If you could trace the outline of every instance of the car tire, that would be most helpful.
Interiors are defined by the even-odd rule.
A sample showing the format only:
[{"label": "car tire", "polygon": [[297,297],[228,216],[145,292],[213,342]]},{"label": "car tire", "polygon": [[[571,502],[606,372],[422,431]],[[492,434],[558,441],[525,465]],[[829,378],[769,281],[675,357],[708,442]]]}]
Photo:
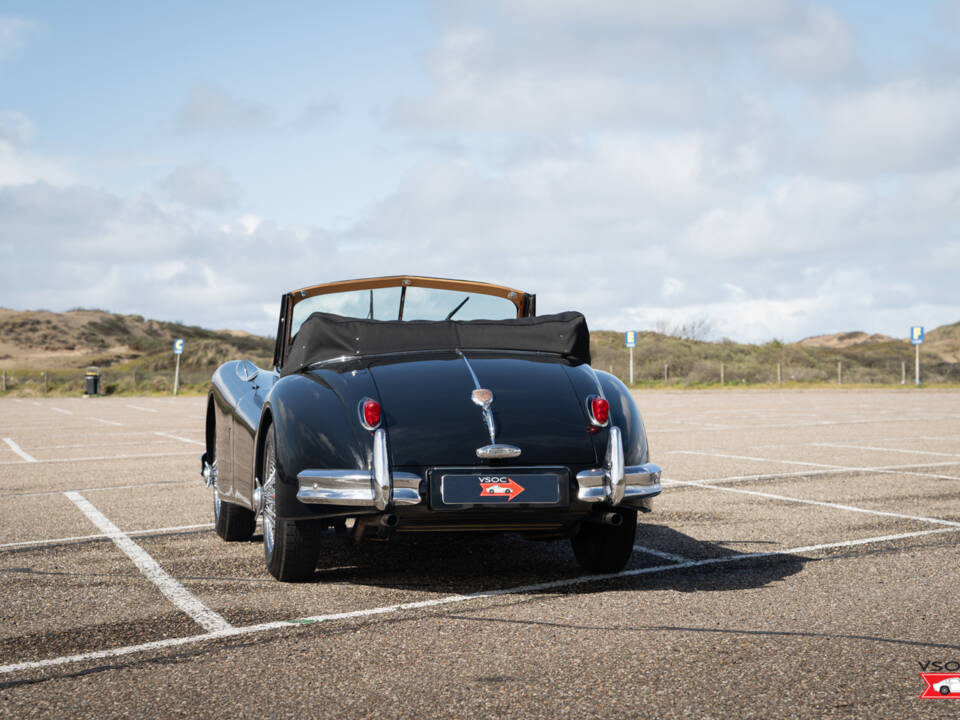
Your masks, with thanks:
[{"label": "car tire", "polygon": [[951,691],[949,687],[947,686],[941,686],[941,687],[939,691],[941,695],[949,695]]},{"label": "car tire", "polygon": [[633,552],[637,520],[637,511],[631,510],[618,510],[622,518],[622,523],[618,526],[584,521],[575,535],[571,539],[574,554],[579,564],[587,571],[605,573],[619,572],[628,562]]},{"label": "car tire", "polygon": [[217,484],[216,470],[218,459],[218,449],[214,432],[213,449],[213,498],[215,529],[218,536],[227,541],[248,541],[252,537],[255,527],[256,517],[254,512],[242,506],[222,500],[219,495]]},{"label": "car tire", "polygon": [[263,499],[262,514],[264,542],[264,555],[266,567],[272,576],[280,581],[293,582],[308,580],[314,576],[318,559],[323,525],[319,522],[278,518],[276,514],[276,483],[277,479],[276,440],[273,425],[268,430],[264,445],[263,460],[258,479]]}]

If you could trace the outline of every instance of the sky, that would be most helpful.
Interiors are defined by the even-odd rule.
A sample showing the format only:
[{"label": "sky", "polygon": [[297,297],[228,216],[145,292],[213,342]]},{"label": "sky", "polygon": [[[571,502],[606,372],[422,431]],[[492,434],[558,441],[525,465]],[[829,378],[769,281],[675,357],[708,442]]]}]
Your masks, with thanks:
[{"label": "sky", "polygon": [[960,319],[960,0],[807,3],[803,0],[466,0],[462,2],[16,2],[0,0],[0,307],[62,311],[83,307],[273,335],[281,294],[297,287],[355,277],[413,274],[491,281],[538,294],[538,313],[581,310],[592,329],[645,330],[697,322],[715,339],[761,342],[856,330],[906,337],[910,324],[934,328]]}]

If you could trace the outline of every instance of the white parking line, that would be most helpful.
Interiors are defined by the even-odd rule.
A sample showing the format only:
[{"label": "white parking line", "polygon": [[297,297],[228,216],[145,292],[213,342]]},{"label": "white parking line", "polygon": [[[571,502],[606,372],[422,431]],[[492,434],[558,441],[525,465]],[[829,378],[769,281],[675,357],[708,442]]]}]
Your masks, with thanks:
[{"label": "white parking line", "polygon": [[120,422],[104,419],[96,417],[91,417],[88,419],[105,424],[116,426],[124,426],[124,424]]},{"label": "white parking line", "polygon": [[159,431],[154,432],[155,435],[172,439],[187,443],[192,444],[203,446],[206,443],[195,440]]},{"label": "white parking line", "polygon": [[127,407],[141,411],[155,413],[160,412],[156,409],[152,408],[147,408],[135,405],[129,404],[128,403]]},{"label": "white parking line", "polygon": [[[29,541],[25,541],[0,544],[0,549],[19,548],[26,548],[40,546],[63,544],[78,541],[101,539],[110,539],[109,535],[101,533],[88,535]],[[199,524],[129,531],[125,534],[132,536],[146,536],[161,535],[197,529],[205,529],[213,527],[212,523]]]},{"label": "white parking line", "polygon": [[155,584],[163,595],[205,629],[213,632],[233,628],[224,618],[207,607],[171,576],[145,551],[78,492],[69,491],[64,493],[85,515],[125,553],[148,579]]},{"label": "white parking line", "polygon": [[652,555],[675,563],[688,562],[688,558],[641,545],[634,545],[634,551],[637,551]]},{"label": "white parking line", "polygon": [[[72,491],[84,493],[87,492],[137,489],[156,486],[181,485],[195,485],[197,481],[183,481],[169,480],[125,485],[92,487],[76,489]],[[66,490],[62,488],[57,490],[22,492],[11,492],[7,493],[7,497],[25,497],[61,494]]]},{"label": "white parking line", "polygon": [[931,517],[910,515],[871,509],[837,503],[794,497],[743,489],[703,483],[694,481],[670,481],[673,483],[683,485],[692,485],[703,488],[749,495],[771,499],[821,506],[861,513],[946,525],[960,528],[960,522]]},{"label": "white parking line", "polygon": [[68,415],[73,415],[73,412],[63,409],[56,407],[51,407],[50,409],[57,412]]},{"label": "white parking line", "polygon": [[169,457],[174,457],[190,455],[194,455],[194,452],[179,452],[177,453],[128,454],[124,454],[109,456],[102,456],[71,458],[45,459],[38,460],[34,459],[21,461],[6,461],[0,462],[0,465],[7,465],[22,464],[26,462],[51,463],[69,463],[87,461],[101,461]]},{"label": "white parking line", "polygon": [[[14,442],[12,438],[6,437],[4,441],[12,450],[17,455],[22,458],[23,462],[32,463],[38,462],[37,460],[20,448],[18,444]],[[11,462],[5,462],[0,464],[18,464],[16,460]]]},{"label": "white parking line", "polygon": [[798,465],[812,467],[827,468],[833,471],[858,472],[873,472],[954,480],[960,479],[956,476],[910,471],[905,468],[955,466],[960,465],[958,462],[949,462],[866,467],[860,467],[799,461],[781,460],[773,458],[768,458],[701,451],[675,450],[671,451],[664,451],[664,454],[683,454],[722,458],[727,459],[736,459],[774,464]]},{"label": "white parking line", "polygon": [[875,451],[897,453],[927,455],[960,458],[960,454],[954,453],[893,448],[887,447],[878,447],[855,445],[828,443],[821,443],[811,443],[812,446],[845,449],[854,449]]},{"label": "white parking line", "polygon": [[448,596],[422,601],[403,603],[380,607],[230,628],[192,636],[174,638],[86,653],[11,664],[0,666],[0,675],[15,672],[127,655],[180,646],[224,638],[341,620],[387,614],[465,602],[492,597],[538,592],[580,584],[740,561],[773,557],[785,557],[805,553],[883,542],[889,542],[935,534],[957,532],[955,528],[944,528],[792,548],[788,549],[679,562],[673,564],[627,570],[617,573],[581,576],[517,587]]}]

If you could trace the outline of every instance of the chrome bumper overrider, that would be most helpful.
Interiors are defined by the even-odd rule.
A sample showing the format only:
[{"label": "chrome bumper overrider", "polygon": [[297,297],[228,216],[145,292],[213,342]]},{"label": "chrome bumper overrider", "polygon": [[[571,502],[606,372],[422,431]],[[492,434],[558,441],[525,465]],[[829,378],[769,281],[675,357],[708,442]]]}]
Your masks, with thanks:
[{"label": "chrome bumper overrider", "polygon": [[421,479],[419,475],[403,472],[390,472],[385,432],[382,428],[375,431],[372,464],[372,470],[307,469],[298,473],[299,488],[296,498],[303,503],[356,506],[371,506],[382,511],[392,504],[398,506],[417,505],[421,500],[419,485]]},{"label": "chrome bumper overrider", "polygon": [[653,463],[629,466],[624,466],[624,461],[621,431],[614,425],[610,430],[607,454],[604,467],[582,471],[576,477],[578,487],[577,496],[579,500],[586,502],[607,502],[612,505],[627,504],[639,504],[642,499],[658,495],[662,489],[660,482],[661,468]]}]

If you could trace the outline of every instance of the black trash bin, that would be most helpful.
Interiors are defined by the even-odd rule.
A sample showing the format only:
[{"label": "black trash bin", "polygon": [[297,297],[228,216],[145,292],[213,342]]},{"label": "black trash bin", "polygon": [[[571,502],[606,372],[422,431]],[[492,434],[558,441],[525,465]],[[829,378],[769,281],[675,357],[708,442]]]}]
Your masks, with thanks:
[{"label": "black trash bin", "polygon": [[98,367],[87,367],[85,377],[86,383],[85,394],[89,396],[95,396],[99,394],[99,383],[100,379]]}]

